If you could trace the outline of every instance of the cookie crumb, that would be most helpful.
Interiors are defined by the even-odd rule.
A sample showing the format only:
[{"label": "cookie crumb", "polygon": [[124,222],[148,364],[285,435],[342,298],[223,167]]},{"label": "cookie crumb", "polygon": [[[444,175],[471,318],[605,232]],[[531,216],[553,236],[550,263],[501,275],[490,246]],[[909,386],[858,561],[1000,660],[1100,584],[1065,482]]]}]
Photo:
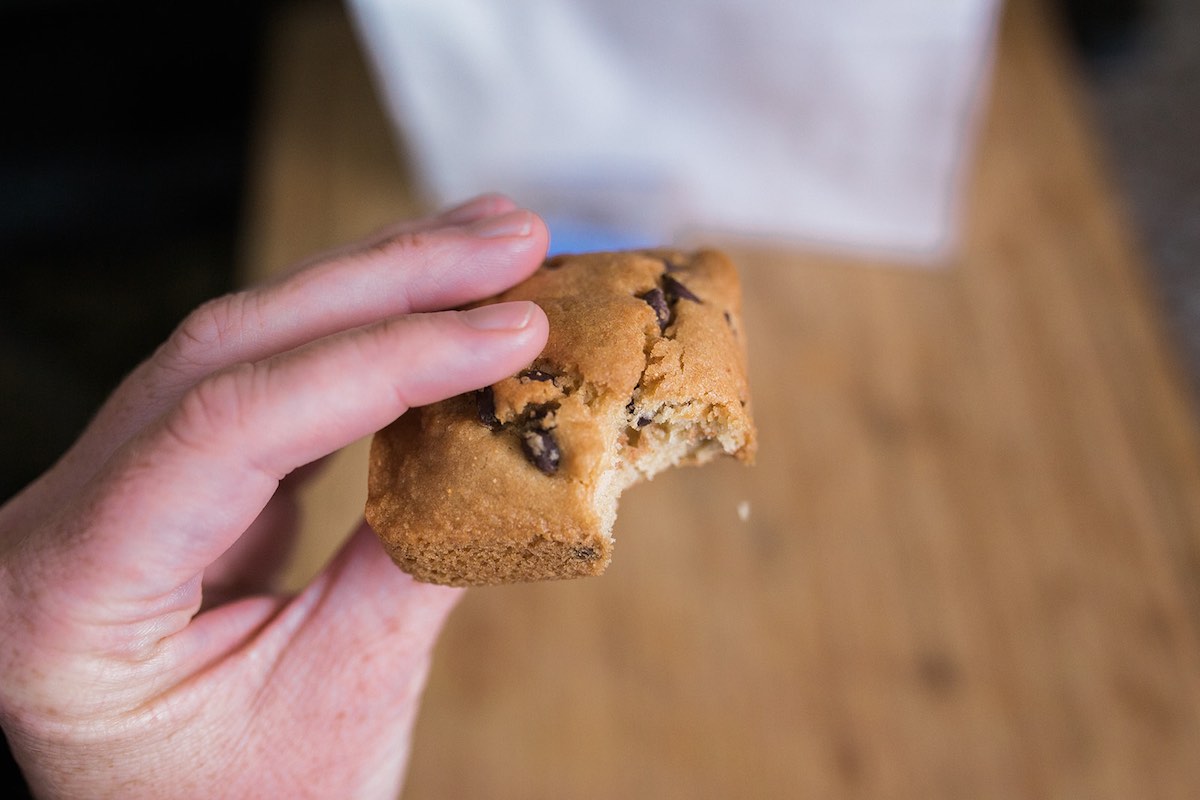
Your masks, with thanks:
[{"label": "cookie crumb", "polygon": [[743,522],[748,522],[750,515],[750,504],[748,500],[744,500],[739,502],[736,509],[738,518]]}]

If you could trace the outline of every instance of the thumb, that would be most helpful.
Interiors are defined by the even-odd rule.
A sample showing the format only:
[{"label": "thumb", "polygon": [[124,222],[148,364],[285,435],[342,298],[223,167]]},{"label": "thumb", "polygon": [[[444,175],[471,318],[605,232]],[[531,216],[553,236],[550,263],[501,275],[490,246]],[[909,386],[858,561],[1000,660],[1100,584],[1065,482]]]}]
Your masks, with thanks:
[{"label": "thumb", "polygon": [[[311,585],[321,593],[321,601],[314,608],[306,623],[308,644],[321,652],[367,654],[392,662],[429,654],[447,616],[465,592],[465,589],[418,582],[394,565],[370,527],[363,522]],[[384,667],[378,681],[395,682]],[[388,693],[387,687],[378,686],[379,691]]]},{"label": "thumb", "polygon": [[[259,706],[265,715],[280,714],[281,719],[257,721],[284,730],[298,697],[305,697],[305,717],[329,730],[337,741],[349,742],[360,763],[390,765],[382,774],[399,775],[407,762],[410,739],[436,642],[446,619],[466,590],[417,582],[394,566],[371,530],[363,524],[321,574],[295,601],[296,609],[307,612],[284,647],[278,647],[279,659],[272,669],[272,679]],[[304,754],[311,763],[319,763],[326,753]]]}]

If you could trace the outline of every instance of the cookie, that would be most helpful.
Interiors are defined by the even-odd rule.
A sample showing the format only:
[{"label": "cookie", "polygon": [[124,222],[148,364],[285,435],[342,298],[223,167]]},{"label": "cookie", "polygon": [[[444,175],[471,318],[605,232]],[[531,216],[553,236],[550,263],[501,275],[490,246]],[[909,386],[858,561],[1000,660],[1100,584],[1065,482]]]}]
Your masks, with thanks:
[{"label": "cookie", "polygon": [[610,562],[618,498],[625,489],[672,466],[704,463],[724,453],[750,463],[757,447],[746,374],[740,286],[734,265],[713,249],[691,253],[664,249],[560,256],[547,260],[527,281],[484,303],[531,299],[542,307],[549,320],[549,342],[530,368],[486,388],[409,411],[372,439],[366,518],[395,562],[419,580],[450,585],[479,585],[598,575]]}]

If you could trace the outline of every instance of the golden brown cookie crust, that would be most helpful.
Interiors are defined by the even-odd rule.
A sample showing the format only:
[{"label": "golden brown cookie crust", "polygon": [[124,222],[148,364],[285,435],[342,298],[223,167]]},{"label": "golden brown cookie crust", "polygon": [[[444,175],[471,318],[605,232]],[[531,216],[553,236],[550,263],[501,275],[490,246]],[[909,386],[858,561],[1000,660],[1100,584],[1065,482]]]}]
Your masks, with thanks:
[{"label": "golden brown cookie crust", "polygon": [[723,452],[751,462],[756,446],[747,382],[739,280],[731,261],[718,251],[685,252],[662,249],[554,257],[523,283],[485,303],[532,299],[544,309],[551,324],[547,346],[529,369],[478,392],[413,410],[376,435],[372,444],[366,517],[396,563],[419,580],[456,585],[477,585],[601,574],[611,558],[616,498],[625,487],[677,463],[702,463]]}]

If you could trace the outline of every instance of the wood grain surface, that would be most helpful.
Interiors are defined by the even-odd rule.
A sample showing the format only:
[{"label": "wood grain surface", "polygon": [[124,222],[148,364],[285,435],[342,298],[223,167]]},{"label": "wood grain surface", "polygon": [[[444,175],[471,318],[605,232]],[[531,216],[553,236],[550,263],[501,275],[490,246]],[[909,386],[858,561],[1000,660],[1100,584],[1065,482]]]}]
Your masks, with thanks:
[{"label": "wood grain surface", "polygon": [[[981,140],[970,172],[964,247],[947,269],[926,272],[791,250],[736,248],[745,283],[752,384],[762,443],[759,464],[748,470],[732,463],[666,474],[623,498],[614,561],[604,578],[472,591],[452,618],[437,654],[418,728],[406,798],[843,798],[1200,798],[1200,438],[1194,404],[1181,378],[1133,238],[1109,185],[1067,61],[1034,2],[1018,0],[1006,8]],[[332,3],[289,6],[277,21],[265,85],[245,254],[246,280],[418,210],[343,11]],[[361,442],[338,456],[305,500],[309,523],[288,581],[297,585],[314,572],[359,517],[365,492],[365,451]]]}]

